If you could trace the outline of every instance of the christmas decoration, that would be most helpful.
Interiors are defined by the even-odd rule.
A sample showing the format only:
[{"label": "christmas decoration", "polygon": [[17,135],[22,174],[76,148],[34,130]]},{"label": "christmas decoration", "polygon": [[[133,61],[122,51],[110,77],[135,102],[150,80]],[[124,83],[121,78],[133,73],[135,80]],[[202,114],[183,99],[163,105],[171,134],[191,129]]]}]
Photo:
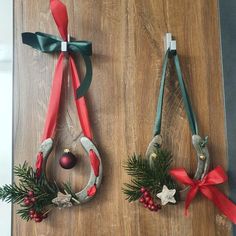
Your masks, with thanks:
[{"label": "christmas decoration", "polygon": [[135,201],[139,199],[140,202],[149,205],[149,200],[151,200],[157,204],[156,197],[157,193],[161,192],[164,184],[171,189],[176,188],[176,184],[168,173],[172,159],[171,155],[168,151],[161,149],[156,145],[153,151],[154,154],[152,159],[152,163],[150,166],[150,159],[144,158],[140,155],[138,156],[134,155],[128,159],[124,167],[127,172],[132,178],[130,183],[125,183],[125,188],[124,186],[123,191],[126,195],[128,201]]},{"label": "christmas decoration", "polygon": [[162,192],[158,193],[157,196],[157,197],[161,199],[161,203],[162,205],[166,205],[168,203],[176,203],[176,201],[174,197],[174,196],[176,192],[176,190],[174,189],[167,189],[169,188],[165,185],[163,185],[163,187]]},{"label": "christmas decoration", "polygon": [[[15,167],[14,170],[15,176],[19,178],[19,184],[6,185],[0,188],[0,199],[8,202],[12,202],[18,204],[20,208],[17,212],[23,219],[38,222],[43,221],[51,210],[57,207],[61,209],[85,203],[91,200],[95,195],[101,184],[102,176],[102,162],[98,150],[91,140],[93,139],[88,116],[88,112],[84,96],[90,85],[92,78],[92,67],[90,57],[92,53],[92,47],[91,42],[85,41],[72,41],[67,31],[68,25],[68,19],[66,6],[59,0],[50,0],[50,6],[52,15],[62,38],[40,32],[32,33],[27,32],[22,34],[23,43],[43,52],[48,53],[55,53],[60,52],[53,79],[47,115],[41,145],[38,152],[35,168],[26,163]],[[74,192],[69,183],[56,183],[53,179],[49,180],[46,173],[47,161],[54,147],[53,139],[55,135],[57,119],[59,111],[60,101],[64,70],[68,64],[72,83],[77,111],[82,130],[84,136],[79,139],[90,160],[91,170],[90,176],[87,184],[80,192]],[[70,169],[76,164],[76,157],[67,150],[60,159],[60,164],[63,168]],[[74,60],[75,54],[79,54],[85,62],[86,71],[85,76],[81,84],[79,78],[76,66]]]},{"label": "christmas decoration", "polygon": [[[171,37],[167,34],[166,42],[167,48],[163,64],[156,118],[154,128],[154,136],[148,146],[144,157],[135,155],[129,158],[124,167],[127,172],[131,177],[131,183],[125,183],[123,190],[127,197],[128,202],[139,200],[147,209],[154,210],[161,200],[162,207],[168,203],[174,204],[179,200],[185,200],[185,213],[191,202],[199,191],[216,205],[222,213],[226,216],[234,223],[236,223],[236,205],[229,200],[226,196],[217,189],[214,185],[222,183],[227,180],[227,176],[221,167],[217,167],[208,173],[210,161],[207,146],[208,137],[202,139],[198,134],[198,128],[196,119],[192,109],[190,101],[182,75],[179,60],[176,49],[176,42],[172,42]],[[189,177],[186,171],[182,168],[170,169],[171,160],[171,156],[170,152],[162,149],[161,125],[162,119],[162,112],[166,74],[168,61],[173,59],[179,85],[187,117],[192,135],[192,142],[196,152],[198,164],[193,179]],[[175,180],[185,185],[184,189],[180,189],[174,181]]]},{"label": "christmas decoration", "polygon": [[77,160],[75,156],[68,150],[70,149],[65,149],[63,155],[60,157],[59,162],[62,168],[66,169],[70,169],[74,167],[76,164]]},{"label": "christmas decoration", "polygon": [[76,195],[72,190],[69,184],[62,184],[62,187],[58,186],[56,182],[49,182],[44,173],[38,179],[36,176],[36,171],[30,166],[25,162],[23,165],[15,166],[14,171],[15,176],[19,177],[19,184],[6,185],[0,188],[0,199],[1,199],[7,202],[17,203],[20,205],[20,209],[16,212],[24,219],[28,221],[28,220],[32,219],[36,222],[40,222],[47,217],[48,213],[57,206],[52,204],[55,197],[57,197],[59,190],[69,194],[74,197],[70,199],[70,204],[77,203],[78,199]]}]

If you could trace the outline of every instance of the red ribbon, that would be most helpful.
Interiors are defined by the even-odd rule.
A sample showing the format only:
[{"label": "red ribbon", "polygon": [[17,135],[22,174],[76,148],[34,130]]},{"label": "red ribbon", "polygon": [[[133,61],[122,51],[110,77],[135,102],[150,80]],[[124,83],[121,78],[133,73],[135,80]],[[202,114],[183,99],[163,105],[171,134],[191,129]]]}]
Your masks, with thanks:
[{"label": "red ribbon", "polygon": [[187,210],[191,202],[199,191],[207,198],[213,202],[223,214],[231,220],[236,225],[236,205],[228,199],[226,195],[224,195],[221,191],[217,189],[214,185],[220,184],[225,182],[228,178],[224,170],[218,165],[214,170],[210,171],[202,180],[195,180],[190,178],[187,173],[185,169],[181,168],[174,169],[170,170],[170,175],[182,184],[190,186],[190,189],[187,195],[185,202],[185,214],[187,214]]},{"label": "red ribbon", "polygon": [[39,178],[41,176],[42,172],[43,159],[43,155],[42,152],[39,152],[37,156],[36,167],[36,177]]},{"label": "red ribbon", "polygon": [[[59,56],[55,70],[49,101],[49,103],[44,130],[42,138],[42,142],[43,141],[48,138],[52,138],[55,133],[56,125],[59,109],[61,92],[62,86],[64,67],[64,61],[65,55],[62,51]],[[69,65],[70,70],[72,79],[72,83],[74,91],[75,100],[77,111],[81,126],[84,135],[91,140],[92,136],[86,103],[84,97],[77,99],[76,96],[76,89],[80,86],[80,82],[75,63],[73,58],[70,53],[68,53]],[[68,29],[68,18],[66,6],[62,2],[58,0],[50,0],[50,7],[54,20],[55,21],[61,36],[64,41],[67,41]],[[96,176],[98,176],[99,164],[99,160],[95,153],[90,151],[89,154],[92,167]],[[42,167],[42,162],[39,154],[38,156],[36,166],[36,173],[41,173]]]}]

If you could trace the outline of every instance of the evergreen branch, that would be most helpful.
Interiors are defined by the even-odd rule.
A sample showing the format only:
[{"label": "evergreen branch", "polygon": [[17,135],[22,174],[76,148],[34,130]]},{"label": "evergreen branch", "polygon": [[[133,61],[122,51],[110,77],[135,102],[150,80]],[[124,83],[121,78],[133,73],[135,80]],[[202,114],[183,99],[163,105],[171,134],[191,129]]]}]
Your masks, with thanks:
[{"label": "evergreen branch", "polygon": [[128,158],[128,159],[124,166],[125,170],[127,171],[128,175],[132,177],[130,183],[125,183],[122,189],[123,193],[126,195],[126,199],[131,202],[139,199],[143,195],[140,191],[141,187],[147,188],[154,199],[157,193],[161,192],[164,184],[169,188],[176,188],[176,184],[171,178],[168,172],[172,161],[172,157],[170,153],[166,150],[159,148],[157,145],[154,151],[154,156],[151,160],[144,158],[140,155],[134,155]]},{"label": "evergreen branch", "polygon": [[[14,170],[14,174],[18,177],[18,184],[14,183],[10,185],[5,185],[0,188],[0,200],[8,202],[16,203],[20,205],[20,209],[16,211],[21,217],[21,218],[25,220],[34,219],[29,215],[32,210],[37,213],[38,213],[38,217],[42,217],[35,222],[39,222],[44,218],[42,218],[44,214],[56,206],[52,202],[53,199],[57,197],[59,191],[60,191],[58,186],[56,182],[49,182],[46,177],[45,173],[41,174],[40,178],[36,178],[36,173],[34,169],[25,162],[23,165],[15,166],[13,170]],[[62,186],[64,189],[63,191],[71,194],[75,202],[78,199],[76,195],[73,191],[69,183],[63,183]],[[30,191],[34,195],[30,197],[29,196]],[[31,201],[27,203],[26,199],[28,199]],[[33,218],[36,219],[37,217]]]}]

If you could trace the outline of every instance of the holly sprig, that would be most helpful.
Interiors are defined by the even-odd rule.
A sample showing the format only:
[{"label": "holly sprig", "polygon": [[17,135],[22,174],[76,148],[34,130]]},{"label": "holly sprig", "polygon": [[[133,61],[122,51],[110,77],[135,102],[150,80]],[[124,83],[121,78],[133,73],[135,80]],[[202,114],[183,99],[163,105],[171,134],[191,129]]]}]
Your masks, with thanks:
[{"label": "holly sprig", "polygon": [[172,179],[168,172],[169,172],[170,167],[172,160],[172,156],[170,152],[166,150],[161,148],[157,144],[154,149],[151,157],[147,158],[140,155],[135,154],[128,159],[124,165],[125,170],[126,170],[128,175],[132,177],[130,183],[124,183],[125,188],[122,188],[123,192],[126,196],[126,199],[130,202],[135,201],[141,198],[143,194],[142,188],[148,190],[149,194],[152,199],[156,199],[156,194],[162,191],[163,185],[166,185],[168,188],[173,189],[177,187],[175,182]]},{"label": "holly sprig", "polygon": [[[10,185],[5,185],[0,188],[0,200],[8,202],[11,202],[15,204],[19,204],[20,208],[16,211],[21,217],[22,219],[27,220],[33,219],[37,222],[41,222],[45,218],[46,218],[49,211],[56,207],[52,202],[53,199],[56,198],[58,193],[60,189],[56,182],[49,182],[43,172],[39,178],[36,177],[36,171],[25,161],[23,165],[15,166],[13,170],[14,174],[18,177],[18,184],[14,183]],[[71,194],[75,199],[77,198],[75,194],[72,190],[70,184],[63,184],[63,192]]]}]

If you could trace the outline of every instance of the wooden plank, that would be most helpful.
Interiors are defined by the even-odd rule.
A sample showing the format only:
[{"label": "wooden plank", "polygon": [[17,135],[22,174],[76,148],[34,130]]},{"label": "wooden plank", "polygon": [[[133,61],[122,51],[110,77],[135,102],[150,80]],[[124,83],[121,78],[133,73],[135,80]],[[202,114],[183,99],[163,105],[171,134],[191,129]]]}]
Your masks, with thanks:
[{"label": "wooden plank", "polygon": [[[156,214],[151,213],[137,203],[129,204],[121,192],[122,184],[129,179],[121,165],[132,152],[144,153],[147,145],[151,138],[155,114],[163,54],[163,37],[166,32],[171,32],[175,37],[184,75],[198,120],[202,135],[209,135],[209,147],[213,165],[220,164],[227,166],[226,153],[220,53],[220,45],[217,1],[159,0],[142,0],[117,1],[113,0],[93,1],[74,1],[64,0],[68,7],[70,22],[70,33],[78,39],[90,39],[93,43],[93,63],[94,73],[92,85],[87,96],[90,116],[96,142],[102,156],[104,168],[104,181],[98,194],[93,201],[85,205],[62,211],[54,211],[46,221],[40,224],[26,223],[20,220],[18,216],[14,216],[13,227],[13,235],[58,235],[62,236],[77,235],[223,235],[230,235],[230,225],[213,206],[210,202],[199,197],[194,202],[190,208],[190,215],[187,219],[183,214],[184,203],[169,207]],[[21,44],[20,33],[26,31],[39,31],[58,34],[49,10],[49,3],[45,0],[38,1],[20,0],[15,2],[15,60],[14,107],[14,155],[15,165],[26,160],[33,165],[39,144],[45,117],[52,76],[57,56],[43,54]],[[67,86],[67,78],[64,85],[61,112],[55,156],[50,159],[51,174],[59,181],[70,178],[75,188],[79,189],[86,183],[89,171],[88,163],[80,147],[78,138],[80,131],[71,93],[71,83]],[[165,100],[164,111],[163,135],[165,146],[171,150],[174,156],[174,166],[185,166],[192,174],[196,167],[195,154],[192,148],[189,128],[173,69],[170,68]],[[76,151],[80,160],[78,166],[70,172],[61,169],[57,161],[64,147],[69,147]]]}]

